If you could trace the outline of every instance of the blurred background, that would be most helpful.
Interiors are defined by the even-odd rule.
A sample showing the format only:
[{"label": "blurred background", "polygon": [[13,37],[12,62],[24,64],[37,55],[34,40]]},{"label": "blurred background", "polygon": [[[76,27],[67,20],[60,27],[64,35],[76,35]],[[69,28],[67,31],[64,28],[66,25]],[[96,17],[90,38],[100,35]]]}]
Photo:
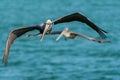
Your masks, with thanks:
[{"label": "blurred background", "polygon": [[[21,27],[35,25],[42,23],[49,19],[53,20],[74,12],[79,12],[85,15],[86,16],[96,24],[100,27],[108,32],[107,36],[107,40],[111,40],[111,43],[107,43],[101,44],[90,41],[87,40],[80,37],[79,37],[75,40],[69,40],[65,41],[62,37],[57,43],[55,40],[56,39],[58,35],[45,36],[43,42],[40,42],[40,38],[38,37],[32,37],[28,38],[24,36],[21,37],[16,40],[12,46],[10,52],[9,59],[9,63],[7,67],[6,66],[5,68],[3,64],[0,64],[0,80],[56,80],[120,80],[120,46],[119,48],[120,42],[120,32],[119,34],[120,29],[119,24],[120,26],[120,21],[119,23],[120,17],[120,1],[118,0],[106,0],[108,1],[102,0],[1,0],[0,3],[0,38],[1,36],[0,43],[0,60],[1,62],[3,56],[7,38],[11,30]],[[90,36],[97,38],[99,38],[99,35],[89,27],[85,24],[77,22],[73,22],[71,23],[66,23],[55,25],[53,25],[53,31],[62,30],[63,30],[65,26],[70,28],[70,30]],[[36,31],[34,31],[30,33],[39,33]]]}]

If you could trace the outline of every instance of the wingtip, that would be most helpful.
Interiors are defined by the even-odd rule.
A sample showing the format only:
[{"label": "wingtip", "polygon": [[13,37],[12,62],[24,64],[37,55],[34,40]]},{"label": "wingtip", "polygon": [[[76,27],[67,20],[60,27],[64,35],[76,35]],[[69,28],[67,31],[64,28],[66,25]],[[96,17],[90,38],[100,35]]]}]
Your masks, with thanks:
[{"label": "wingtip", "polygon": [[100,40],[102,41],[98,41],[98,43],[111,43],[111,41],[105,40]]},{"label": "wingtip", "polygon": [[4,66],[7,66],[8,65],[8,61],[6,60],[4,56],[3,55],[2,64],[4,64]]},{"label": "wingtip", "polygon": [[107,37],[102,31],[98,31],[99,34],[102,39],[106,39]]}]

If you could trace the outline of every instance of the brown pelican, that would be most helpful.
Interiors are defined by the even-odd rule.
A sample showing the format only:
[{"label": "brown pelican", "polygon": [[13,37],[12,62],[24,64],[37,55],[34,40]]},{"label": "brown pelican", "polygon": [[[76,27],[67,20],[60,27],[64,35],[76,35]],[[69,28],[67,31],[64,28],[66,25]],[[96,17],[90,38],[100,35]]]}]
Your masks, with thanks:
[{"label": "brown pelican", "polygon": [[84,23],[85,23],[93,29],[103,38],[104,38],[107,36],[103,33],[108,33],[96,25],[86,17],[80,13],[76,12],[78,13],[73,13],[62,17],[52,21],[51,20],[47,20],[46,22],[39,25],[34,26],[30,26],[16,29],[12,30],[9,35],[8,38],[6,45],[5,51],[2,62],[6,65],[7,65],[7,62],[9,61],[7,61],[9,53],[9,50],[11,45],[14,41],[14,40],[24,34],[29,31],[36,30],[40,31],[39,32],[40,35],[41,33],[41,42],[43,39],[45,34],[49,34],[50,33],[52,29],[52,25],[54,24],[55,25],[61,23],[67,22],[78,21]]},{"label": "brown pelican", "polygon": [[66,27],[60,34],[57,38],[56,41],[57,41],[64,35],[65,38],[74,39],[78,36],[85,38],[89,40],[94,41],[99,43],[110,42],[110,41],[105,40],[101,40],[90,37],[79,33],[79,34],[71,31]]}]

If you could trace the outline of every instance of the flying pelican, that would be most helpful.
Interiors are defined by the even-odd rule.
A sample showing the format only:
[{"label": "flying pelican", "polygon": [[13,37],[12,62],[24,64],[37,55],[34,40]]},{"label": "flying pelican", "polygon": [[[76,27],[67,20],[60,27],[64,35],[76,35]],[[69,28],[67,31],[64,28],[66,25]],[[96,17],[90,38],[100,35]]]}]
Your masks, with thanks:
[{"label": "flying pelican", "polygon": [[106,35],[103,33],[107,33],[107,32],[99,27],[86,17],[82,14],[77,12],[75,13],[69,14],[67,15],[52,21],[51,20],[47,20],[46,22],[39,25],[31,26],[20,28],[15,29],[11,31],[8,37],[6,44],[5,52],[3,58],[2,62],[6,65],[7,65],[8,61],[7,62],[8,58],[9,52],[11,44],[13,43],[15,39],[21,36],[27,32],[34,30],[38,30],[40,32],[37,34],[41,34],[41,41],[42,41],[45,35],[45,34],[49,34],[52,30],[52,25],[55,25],[61,23],[67,22],[78,21],[84,23],[85,23],[97,32],[102,38],[106,38]]},{"label": "flying pelican", "polygon": [[60,34],[57,38],[56,41],[57,41],[64,35],[65,38],[74,39],[78,36],[82,37],[89,40],[94,41],[99,43],[110,42],[110,41],[105,40],[101,40],[90,37],[82,34],[73,32],[69,30],[70,29],[66,27]]}]

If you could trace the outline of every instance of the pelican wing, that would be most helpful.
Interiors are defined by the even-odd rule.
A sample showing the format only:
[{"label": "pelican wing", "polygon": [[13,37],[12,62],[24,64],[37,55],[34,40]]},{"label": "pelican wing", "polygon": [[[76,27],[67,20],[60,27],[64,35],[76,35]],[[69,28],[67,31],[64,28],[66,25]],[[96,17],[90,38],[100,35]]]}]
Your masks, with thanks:
[{"label": "pelican wing", "polygon": [[71,35],[79,36],[89,40],[94,41],[99,43],[110,42],[110,41],[105,40],[101,40],[90,37],[79,33],[80,34],[73,32],[71,32]]},{"label": "pelican wing", "polygon": [[[52,32],[45,34],[48,35],[52,35],[59,34],[63,31],[52,31]],[[40,33],[36,34],[25,34],[26,37],[37,36],[42,36],[42,34]]]},{"label": "pelican wing", "polygon": [[59,34],[63,31],[53,31],[48,34],[54,35],[55,34]]},{"label": "pelican wing", "polygon": [[107,33],[107,32],[96,25],[86,17],[80,13],[72,13],[74,14],[70,14],[58,19],[54,20],[53,23],[55,24],[67,22],[78,21],[83,22],[81,23],[85,23],[93,29],[98,33],[99,33],[99,34],[102,38],[106,38],[106,35],[103,33]]},{"label": "pelican wing", "polygon": [[33,26],[29,27],[19,28],[12,31],[10,33],[7,40],[5,51],[2,62],[6,65],[7,65],[8,61],[8,57],[11,44],[15,41],[14,40],[22,35],[27,32],[30,31],[37,29],[38,29],[38,26]]}]

